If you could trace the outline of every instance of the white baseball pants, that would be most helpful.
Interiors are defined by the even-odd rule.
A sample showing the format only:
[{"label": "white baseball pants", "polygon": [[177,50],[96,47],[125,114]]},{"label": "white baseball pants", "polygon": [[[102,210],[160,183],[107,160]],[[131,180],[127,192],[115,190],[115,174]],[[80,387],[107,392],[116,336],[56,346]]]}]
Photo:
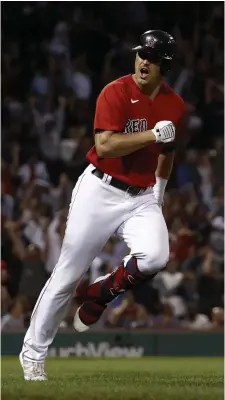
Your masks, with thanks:
[{"label": "white baseball pants", "polygon": [[31,318],[30,326],[25,336],[23,348],[23,357],[28,360],[43,361],[47,354],[48,346],[52,343],[60,323],[65,316],[75,287],[110,237],[116,233],[124,239],[130,249],[130,254],[136,257],[139,270],[144,273],[153,273],[164,267],[169,257],[169,248],[168,233],[162,212],[155,199],[152,188],[147,189],[144,194],[133,197],[127,193],[117,189],[108,184],[112,178],[105,174],[103,181],[92,174],[93,166],[89,165],[80,177],[73,191],[68,217],[67,226],[60,256],[51,276],[44,287],[38,299]]}]

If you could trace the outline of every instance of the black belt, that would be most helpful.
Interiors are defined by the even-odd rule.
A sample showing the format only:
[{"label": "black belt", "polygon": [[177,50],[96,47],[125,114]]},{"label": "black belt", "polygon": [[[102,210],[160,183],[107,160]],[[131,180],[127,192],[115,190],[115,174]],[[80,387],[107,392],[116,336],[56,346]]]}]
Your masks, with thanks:
[{"label": "black belt", "polygon": [[[130,186],[127,184],[121,181],[116,178],[112,177],[110,182],[108,184],[114,187],[125,192],[126,192],[132,196],[136,196],[144,193],[147,189],[148,188],[143,188],[134,186]],[[101,171],[97,169],[92,170],[92,174],[102,180],[104,176],[104,173]]]}]

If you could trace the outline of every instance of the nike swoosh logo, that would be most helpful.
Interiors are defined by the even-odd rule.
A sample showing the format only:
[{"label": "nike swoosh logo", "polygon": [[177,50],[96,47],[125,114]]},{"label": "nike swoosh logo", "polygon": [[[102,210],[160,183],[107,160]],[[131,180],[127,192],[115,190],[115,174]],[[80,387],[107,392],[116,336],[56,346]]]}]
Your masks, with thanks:
[{"label": "nike swoosh logo", "polygon": [[139,101],[140,100],[135,100],[131,99],[131,103],[135,103]]}]

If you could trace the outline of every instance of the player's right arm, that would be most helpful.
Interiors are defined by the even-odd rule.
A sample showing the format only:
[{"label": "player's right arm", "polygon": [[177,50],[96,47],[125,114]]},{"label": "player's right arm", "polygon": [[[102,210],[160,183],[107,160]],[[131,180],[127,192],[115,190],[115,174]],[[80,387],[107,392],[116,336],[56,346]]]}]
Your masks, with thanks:
[{"label": "player's right arm", "polygon": [[[159,129],[153,129],[129,135],[124,133],[124,128],[128,119],[126,112],[127,108],[126,97],[123,92],[122,84],[116,83],[112,83],[103,89],[97,101],[94,126],[95,132],[95,141],[96,151],[99,157],[104,158],[109,158],[125,156],[143,148],[144,147],[154,142],[163,141],[165,142],[174,140],[175,134],[175,129],[170,127],[171,131],[168,138],[168,128],[165,132],[166,126],[170,125],[169,121],[161,121]],[[162,131],[164,128],[164,135]]]},{"label": "player's right arm", "polygon": [[138,150],[155,141],[155,137],[151,130],[147,131],[141,132],[134,135],[128,135],[121,133],[116,133],[112,131],[106,131],[100,132],[95,135],[95,143],[96,149],[98,156],[102,158],[113,157],[119,157],[127,155],[132,153]]}]

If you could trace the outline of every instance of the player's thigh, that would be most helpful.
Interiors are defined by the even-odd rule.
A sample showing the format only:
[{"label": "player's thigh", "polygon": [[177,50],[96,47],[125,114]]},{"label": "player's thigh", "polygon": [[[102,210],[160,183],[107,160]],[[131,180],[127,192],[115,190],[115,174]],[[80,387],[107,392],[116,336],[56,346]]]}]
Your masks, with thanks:
[{"label": "player's thigh", "polygon": [[111,203],[108,200],[108,197],[114,193],[107,192],[107,198],[104,187],[99,179],[89,174],[83,174],[79,180],[72,195],[70,209],[68,215],[67,225],[57,268],[62,270],[74,268],[78,273],[87,270],[93,260],[100,251],[109,238],[121,223],[122,214],[122,210],[110,207]]},{"label": "player's thigh", "polygon": [[167,227],[161,210],[155,203],[145,209],[138,211],[129,219],[123,224],[122,234],[123,238],[131,251],[131,254],[137,258],[139,267],[147,272],[151,272],[157,271],[165,266],[169,257],[169,240]]}]

